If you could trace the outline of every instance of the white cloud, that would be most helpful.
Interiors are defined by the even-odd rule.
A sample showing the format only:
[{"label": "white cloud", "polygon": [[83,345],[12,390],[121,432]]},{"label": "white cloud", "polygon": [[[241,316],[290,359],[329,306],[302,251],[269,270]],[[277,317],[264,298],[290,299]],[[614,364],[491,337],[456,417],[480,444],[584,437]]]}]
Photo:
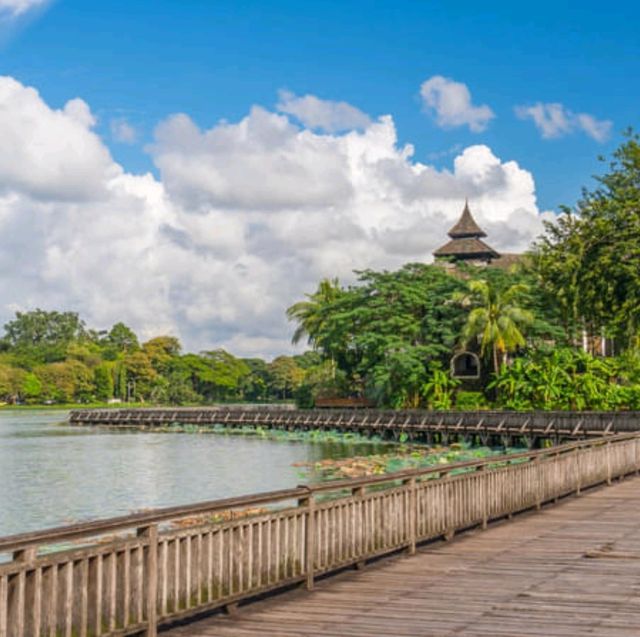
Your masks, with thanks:
[{"label": "white cloud", "polygon": [[238,123],[222,123],[203,131],[185,115],[170,116],[158,126],[155,143],[149,149],[162,177],[128,174],[114,160],[92,128],[94,119],[86,103],[74,99],[62,110],[51,109],[35,91],[9,78],[0,78],[0,270],[0,320],[8,320],[14,310],[37,307],[79,310],[91,326],[106,327],[122,319],[148,338],[164,331],[180,336],[189,349],[227,347],[238,354],[267,356],[288,350],[292,326],[285,321],[284,308],[315,287],[321,277],[338,275],[343,281],[353,281],[353,268],[395,268],[408,261],[430,261],[432,251],[446,240],[446,232],[460,214],[465,195],[470,197],[474,213],[490,234],[488,241],[499,250],[521,250],[542,230],[532,175],[513,161],[502,161],[485,145],[470,146],[457,155],[450,170],[438,170],[414,159],[412,146],[399,146],[393,119],[387,115],[361,129],[338,135],[322,133],[294,125],[286,116],[255,107]]},{"label": "white cloud", "polygon": [[128,122],[125,118],[115,118],[110,121],[110,129],[112,137],[116,142],[131,145],[136,143],[138,135],[135,127]]},{"label": "white cloud", "polygon": [[368,115],[355,107],[343,101],[338,102],[320,99],[312,95],[307,95],[299,97],[289,91],[281,90],[279,94],[279,100],[277,108],[280,112],[293,116],[305,126],[314,129],[319,129],[331,133],[354,129],[364,129],[372,123]]},{"label": "white cloud", "polygon": [[347,157],[334,152],[336,138],[317,135],[308,130],[301,130],[290,122],[286,116],[269,112],[260,107],[253,107],[249,115],[236,124],[222,123],[207,131],[200,131],[187,115],[171,116],[157,127],[155,144],[150,149],[162,173],[164,182],[173,196],[187,206],[206,210],[215,206],[249,209],[259,208],[273,210],[307,208],[344,202],[352,195],[352,188],[347,177]]},{"label": "white cloud", "polygon": [[583,130],[588,136],[601,143],[609,139],[613,123],[609,120],[598,120],[593,116],[585,113],[581,113],[576,115],[577,126]]},{"label": "white cloud", "polygon": [[611,120],[598,120],[594,116],[584,113],[574,113],[559,103],[539,103],[529,106],[520,105],[515,107],[515,113],[521,119],[531,119],[541,133],[543,138],[547,139],[558,138],[579,131],[583,132],[596,141],[603,142],[609,138],[611,132],[612,124]]},{"label": "white cloud", "polygon": [[33,9],[44,6],[49,3],[50,0],[0,0],[0,17],[5,16],[15,17],[26,13]]},{"label": "white cloud", "polygon": [[3,191],[26,190],[31,198],[39,198],[46,201],[62,199],[71,200],[98,198],[104,196],[105,183],[123,171],[112,160],[102,141],[91,129],[94,119],[87,104],[79,99],[70,100],[62,110],[53,110],[44,103],[35,89],[25,87],[10,77],[0,77],[0,138],[2,142],[0,150],[0,195]]},{"label": "white cloud", "polygon": [[420,92],[423,102],[424,109],[428,112],[435,114],[437,124],[445,129],[467,125],[472,132],[481,132],[486,129],[490,121],[495,115],[490,107],[486,105],[476,106],[472,104],[470,91],[465,84],[436,74],[421,84]]}]

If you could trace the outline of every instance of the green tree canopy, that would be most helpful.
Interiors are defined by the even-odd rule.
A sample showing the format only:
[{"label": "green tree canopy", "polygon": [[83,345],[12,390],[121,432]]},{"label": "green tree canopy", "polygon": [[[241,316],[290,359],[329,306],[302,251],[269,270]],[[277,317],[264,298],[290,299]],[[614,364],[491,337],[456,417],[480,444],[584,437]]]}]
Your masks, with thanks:
[{"label": "green tree canopy", "polygon": [[111,328],[106,337],[106,343],[109,345],[118,353],[134,351],[139,349],[139,342],[137,337],[133,330],[120,321]]},{"label": "green tree canopy", "polygon": [[16,312],[16,318],[4,325],[5,334],[3,340],[6,347],[21,353],[24,358],[39,362],[49,362],[65,360],[67,347],[74,341],[81,340],[86,334],[84,323],[75,312],[60,312],[37,309],[29,312]]},{"label": "green tree canopy", "polygon": [[629,130],[626,140],[613,154],[606,172],[596,178],[597,185],[593,190],[585,189],[574,210],[565,206],[563,215],[555,222],[547,224],[547,232],[537,243],[534,250],[535,267],[542,285],[556,297],[562,309],[566,328],[576,344],[583,329],[591,335],[603,334],[615,338],[621,349],[640,346],[640,137]]}]

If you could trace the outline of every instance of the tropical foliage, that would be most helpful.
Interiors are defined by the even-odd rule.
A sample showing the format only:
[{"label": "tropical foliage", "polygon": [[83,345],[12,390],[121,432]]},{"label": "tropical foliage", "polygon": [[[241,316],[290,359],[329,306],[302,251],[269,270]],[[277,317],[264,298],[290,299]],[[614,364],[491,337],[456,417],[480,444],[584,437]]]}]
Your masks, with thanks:
[{"label": "tropical foliage", "polygon": [[533,323],[533,316],[531,312],[519,306],[518,301],[529,288],[521,283],[512,285],[503,291],[483,278],[469,281],[467,293],[458,297],[462,304],[471,308],[462,331],[462,340],[465,347],[475,338],[479,343],[481,355],[486,356],[491,353],[494,373],[498,373],[500,364],[506,363],[506,354],[526,345],[522,329]]},{"label": "tropical foliage", "polygon": [[592,410],[640,409],[640,384],[629,380],[640,375],[640,366],[637,360],[622,358],[618,359],[596,357],[576,349],[556,349],[549,351],[537,351],[526,357],[518,358],[509,366],[503,367],[491,385],[499,390],[500,405],[510,409]]}]

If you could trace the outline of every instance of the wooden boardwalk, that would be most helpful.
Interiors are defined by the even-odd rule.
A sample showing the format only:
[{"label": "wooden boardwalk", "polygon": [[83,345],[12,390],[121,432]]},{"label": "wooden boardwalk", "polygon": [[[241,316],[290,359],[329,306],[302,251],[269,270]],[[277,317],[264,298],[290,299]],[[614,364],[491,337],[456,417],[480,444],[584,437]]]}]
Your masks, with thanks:
[{"label": "wooden boardwalk", "polygon": [[68,420],[75,425],[98,425],[145,428],[168,427],[177,424],[198,426],[257,427],[272,429],[307,431],[326,430],[358,433],[367,436],[377,436],[387,439],[397,439],[402,435],[413,441],[448,443],[457,440],[493,445],[538,447],[543,440],[558,444],[562,441],[601,437],[605,435],[640,431],[640,412],[546,412],[464,411],[390,410],[368,409],[353,410],[327,409],[305,410],[268,408],[217,408],[153,408],[73,410]]},{"label": "wooden boardwalk", "polygon": [[218,615],[162,633],[170,637],[246,637],[253,635],[351,637],[414,636],[507,637],[526,636],[549,637],[638,637],[640,633],[640,478],[631,478],[610,487],[601,487],[547,508],[462,535],[450,542],[420,546],[416,556],[400,556],[381,561],[359,572],[352,570],[317,583],[314,592],[298,590],[240,608],[232,617]]}]

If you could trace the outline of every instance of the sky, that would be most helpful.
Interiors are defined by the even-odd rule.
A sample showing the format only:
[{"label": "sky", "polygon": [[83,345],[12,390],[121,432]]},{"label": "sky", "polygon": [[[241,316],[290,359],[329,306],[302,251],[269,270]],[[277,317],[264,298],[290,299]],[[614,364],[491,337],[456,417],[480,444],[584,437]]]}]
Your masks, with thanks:
[{"label": "sky", "polygon": [[164,333],[176,334],[191,351],[224,347],[239,355],[271,356],[292,351],[284,308],[315,289],[319,278],[338,276],[346,284],[354,281],[353,269],[394,269],[409,261],[428,262],[459,214],[466,198],[496,250],[524,251],[562,204],[572,205],[602,166],[597,157],[611,155],[627,126],[639,127],[640,40],[636,32],[640,11],[633,2],[617,2],[615,11],[604,12],[601,3],[492,3],[407,1],[155,1],[0,0],[0,322],[33,307],[78,311],[91,327],[105,328],[122,319],[145,338]]}]

